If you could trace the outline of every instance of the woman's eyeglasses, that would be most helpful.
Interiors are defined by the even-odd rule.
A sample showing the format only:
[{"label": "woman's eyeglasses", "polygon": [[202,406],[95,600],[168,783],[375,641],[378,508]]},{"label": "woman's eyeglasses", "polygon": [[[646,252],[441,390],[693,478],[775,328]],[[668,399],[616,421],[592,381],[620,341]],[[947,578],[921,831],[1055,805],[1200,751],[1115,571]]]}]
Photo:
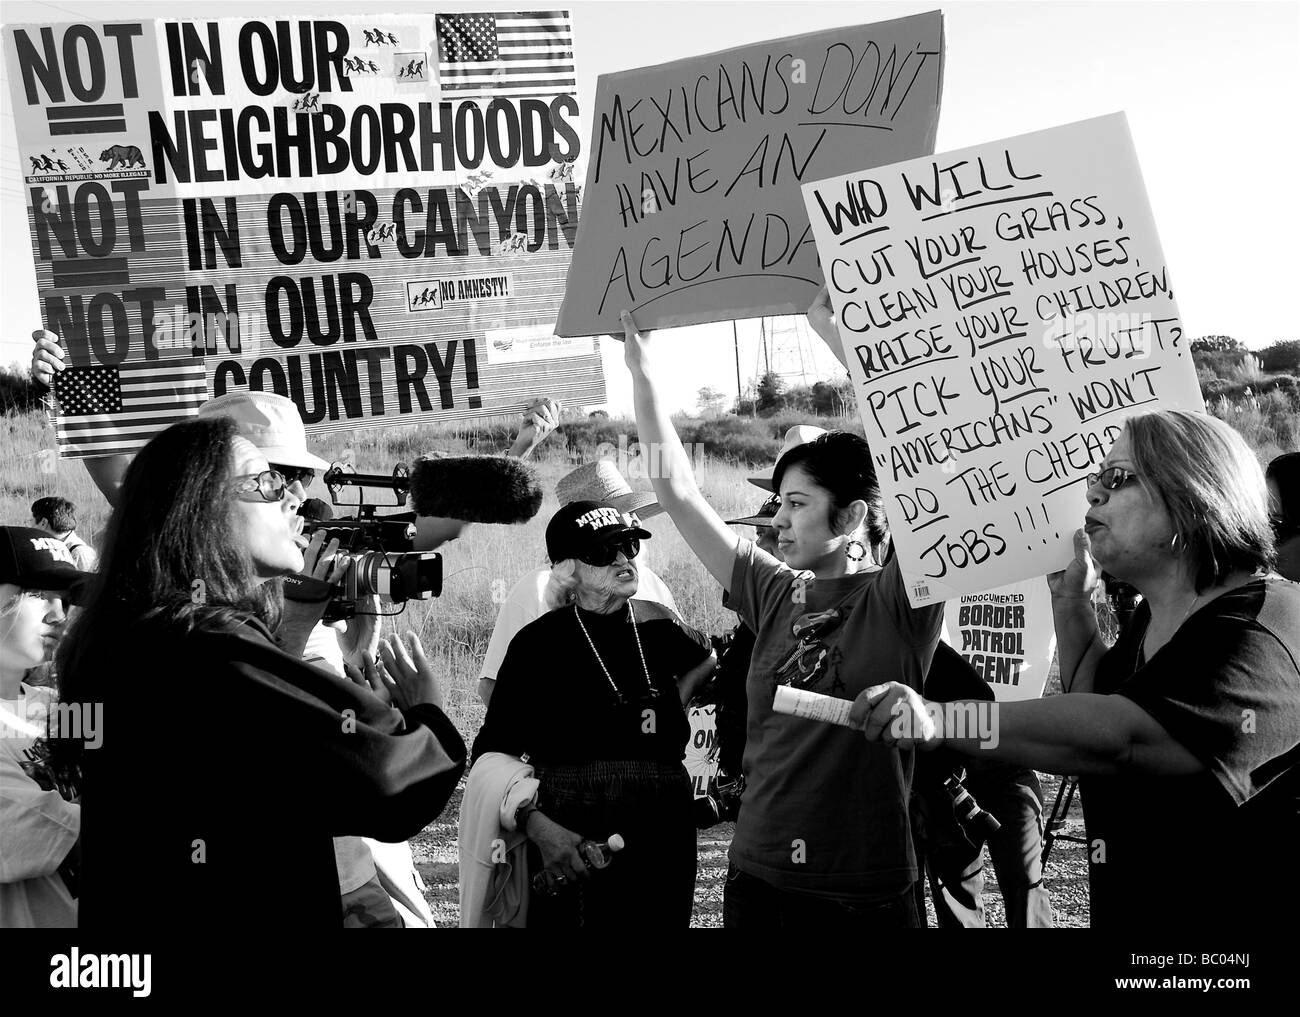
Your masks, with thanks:
[{"label": "woman's eyeglasses", "polygon": [[1129,470],[1119,467],[1110,467],[1098,473],[1088,474],[1086,479],[1089,487],[1099,484],[1106,490],[1111,491],[1118,490],[1130,481],[1138,479],[1139,475]]},{"label": "woman's eyeglasses", "polygon": [[260,473],[237,478],[237,482],[234,488],[236,494],[241,500],[254,501],[278,502],[283,499],[290,482],[279,471],[267,470]]},{"label": "woman's eyeglasses", "polygon": [[287,484],[291,486],[296,483],[300,483],[305,489],[314,481],[317,472],[311,468],[294,467],[280,464],[276,464],[271,468],[280,473],[285,479]]},{"label": "woman's eyeglasses", "polygon": [[626,537],[603,544],[585,553],[578,556],[580,560],[595,567],[604,567],[614,564],[620,552],[629,560],[634,559],[640,552],[640,539],[633,537]]}]

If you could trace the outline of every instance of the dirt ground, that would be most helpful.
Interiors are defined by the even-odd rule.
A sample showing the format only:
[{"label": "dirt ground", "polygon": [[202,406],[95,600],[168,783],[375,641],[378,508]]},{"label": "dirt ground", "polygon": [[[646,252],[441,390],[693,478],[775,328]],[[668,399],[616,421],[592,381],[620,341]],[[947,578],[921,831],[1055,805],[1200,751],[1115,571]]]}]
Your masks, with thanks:
[{"label": "dirt ground", "polygon": [[[441,818],[412,841],[415,863],[426,885],[426,896],[440,928],[459,925],[457,823],[464,784],[463,780]],[[1059,840],[1054,843],[1045,876],[1057,927],[1088,927],[1088,887],[1086,854],[1083,845]],[[715,928],[722,925],[722,897],[727,865],[727,850],[733,831],[732,824],[723,824],[698,833],[698,869],[692,927]],[[986,876],[985,906],[990,927],[1005,927],[1005,913],[994,870],[985,852]],[[1077,794],[1060,833],[1083,837],[1083,821]],[[1045,801],[1045,812],[1050,812],[1061,780],[1055,776],[1040,774]],[[933,908],[927,891],[927,915],[931,928],[935,923]]]}]

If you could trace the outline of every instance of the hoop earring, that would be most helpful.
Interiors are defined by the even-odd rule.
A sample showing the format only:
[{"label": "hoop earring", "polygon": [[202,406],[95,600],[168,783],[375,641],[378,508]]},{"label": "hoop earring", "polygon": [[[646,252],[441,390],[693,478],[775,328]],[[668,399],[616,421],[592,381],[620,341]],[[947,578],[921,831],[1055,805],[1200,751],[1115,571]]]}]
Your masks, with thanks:
[{"label": "hoop earring", "polygon": [[1170,551],[1176,556],[1181,555],[1186,549],[1186,541],[1181,532],[1176,532],[1169,543]]},{"label": "hoop earring", "polygon": [[[867,548],[862,542],[852,537],[845,545],[844,550],[847,559],[852,562],[859,562],[865,559],[867,555]],[[854,551],[855,546],[857,550],[856,555]]]}]

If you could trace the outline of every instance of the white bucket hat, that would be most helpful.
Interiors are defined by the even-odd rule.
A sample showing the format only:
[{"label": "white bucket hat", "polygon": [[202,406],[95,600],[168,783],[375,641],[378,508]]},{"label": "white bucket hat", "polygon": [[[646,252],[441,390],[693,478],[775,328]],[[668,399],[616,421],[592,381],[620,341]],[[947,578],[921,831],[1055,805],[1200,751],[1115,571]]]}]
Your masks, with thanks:
[{"label": "white bucket hat", "polygon": [[331,464],[307,451],[305,428],[296,405],[292,400],[274,393],[258,391],[227,393],[201,405],[197,415],[203,418],[226,416],[235,420],[239,434],[254,444],[270,463],[323,471]]},{"label": "white bucket hat", "polygon": [[578,501],[594,501],[610,505],[625,513],[635,513],[643,520],[663,511],[652,492],[634,492],[614,463],[607,459],[601,459],[577,468],[561,478],[556,487],[557,498],[562,506]]},{"label": "white bucket hat", "polygon": [[[783,446],[776,459],[776,463],[780,462],[781,457],[794,448],[812,441],[818,437],[828,433],[825,429],[810,425],[795,425],[786,432]],[[749,478],[750,483],[766,491],[773,492],[772,479],[775,468],[775,462],[773,467],[768,469],[761,474]]]}]

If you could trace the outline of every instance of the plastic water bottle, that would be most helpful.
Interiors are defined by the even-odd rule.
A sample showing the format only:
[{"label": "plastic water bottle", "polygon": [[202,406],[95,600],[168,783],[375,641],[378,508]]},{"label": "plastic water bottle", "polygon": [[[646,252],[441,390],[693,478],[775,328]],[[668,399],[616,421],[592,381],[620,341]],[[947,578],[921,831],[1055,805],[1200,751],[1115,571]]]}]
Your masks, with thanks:
[{"label": "plastic water bottle", "polygon": [[[603,869],[609,865],[614,854],[622,850],[626,844],[620,834],[613,834],[605,841],[582,840],[578,846],[579,853],[590,868]],[[536,873],[531,882],[533,889],[548,896],[553,895],[569,884],[561,877],[551,876],[547,871]]]},{"label": "plastic water bottle", "polygon": [[609,865],[613,855],[623,849],[626,844],[620,834],[614,833],[604,842],[584,841],[579,845],[579,850],[590,867],[597,869],[603,869]]}]

